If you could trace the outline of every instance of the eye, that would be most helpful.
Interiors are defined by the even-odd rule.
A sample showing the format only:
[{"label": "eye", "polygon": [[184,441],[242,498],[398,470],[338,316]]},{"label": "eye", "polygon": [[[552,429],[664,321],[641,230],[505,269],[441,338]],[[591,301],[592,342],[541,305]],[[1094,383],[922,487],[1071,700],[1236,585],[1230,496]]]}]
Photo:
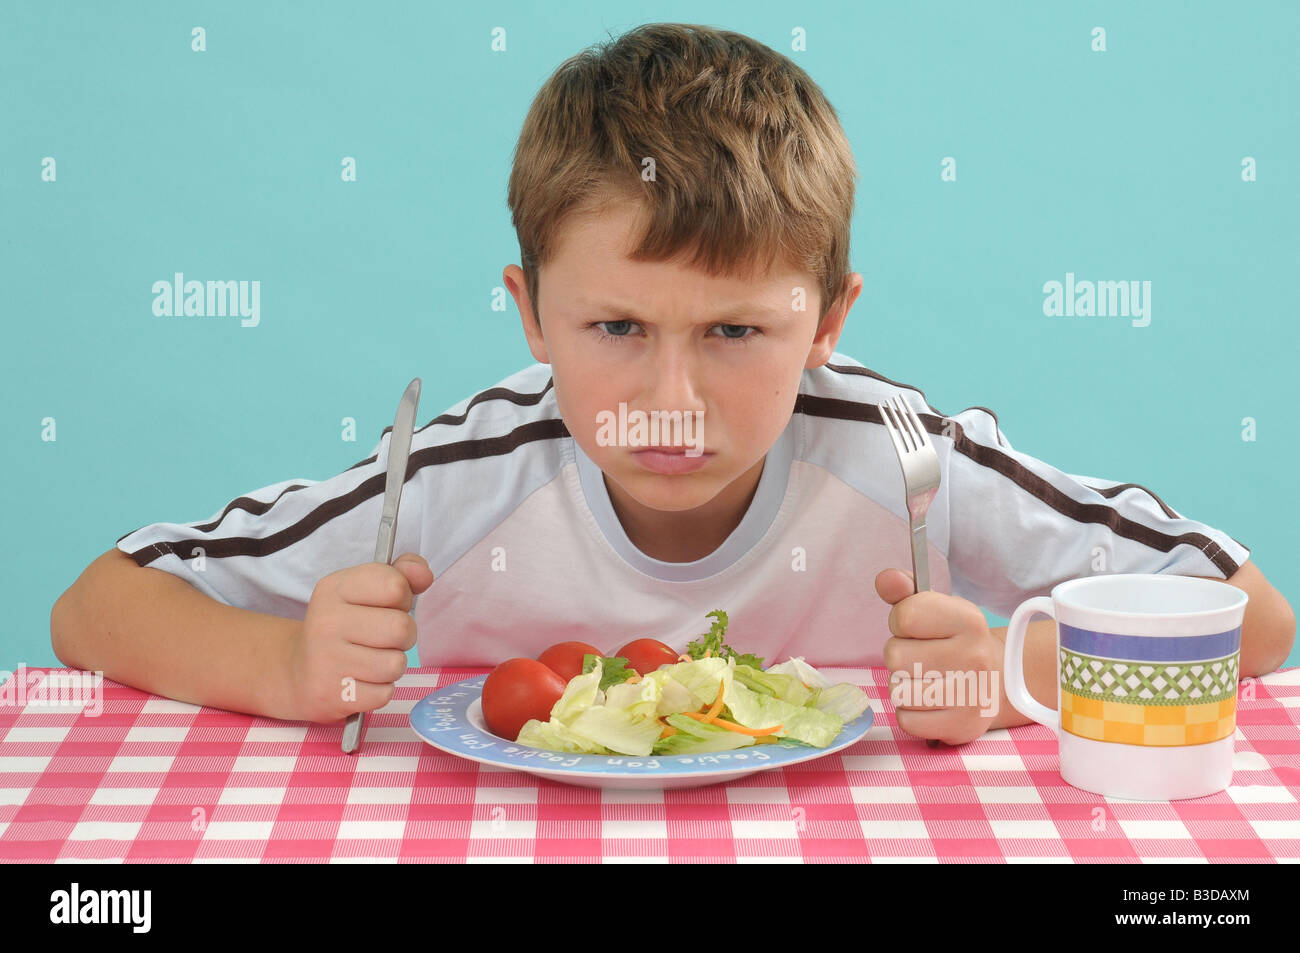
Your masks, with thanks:
[{"label": "eye", "polygon": [[[594,322],[588,325],[587,329],[596,331],[601,342],[615,342],[632,336],[625,331],[636,323],[628,320],[620,320],[616,321]],[[607,332],[600,325],[608,326],[611,330]]]},{"label": "eye", "polygon": [[[629,333],[631,328],[639,326],[636,321],[624,320],[592,322],[586,325],[586,329],[595,332],[602,343],[607,342],[614,343],[637,336]],[[759,327],[730,324],[719,324],[710,329],[722,329],[724,333],[718,336],[729,342],[740,344],[746,344],[753,338],[763,333]]]},{"label": "eye", "polygon": [[721,324],[714,327],[726,330],[745,332],[743,331],[753,331],[753,334],[749,334],[733,335],[724,333],[722,336],[726,340],[738,343],[747,343],[754,337],[762,333],[760,329],[754,326],[749,326],[729,324]]}]

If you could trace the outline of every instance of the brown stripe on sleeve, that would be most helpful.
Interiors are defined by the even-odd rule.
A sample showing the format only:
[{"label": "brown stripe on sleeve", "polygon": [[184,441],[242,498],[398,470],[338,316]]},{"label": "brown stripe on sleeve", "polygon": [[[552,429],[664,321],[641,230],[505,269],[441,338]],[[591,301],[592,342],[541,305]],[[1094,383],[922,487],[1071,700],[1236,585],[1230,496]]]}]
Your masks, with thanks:
[{"label": "brown stripe on sleeve", "polygon": [[[441,414],[413,432],[417,434],[434,425],[458,426],[466,422],[470,410],[477,404],[488,400],[499,399],[507,400],[521,406],[537,405],[554,384],[551,377],[541,391],[534,393],[519,393],[506,388],[494,387],[477,394],[468,402],[465,412],[459,415],[449,414]],[[377,456],[373,455],[348,468],[349,470],[369,464],[375,460]],[[382,430],[380,440],[392,430],[392,424]]]},{"label": "brown stripe on sleeve", "polygon": [[1159,498],[1154,492],[1143,486],[1132,483],[1124,483],[1109,487],[1096,487],[1088,484],[1084,485],[1107,498],[1112,498],[1124,490],[1132,488],[1141,490],[1149,495],[1162,509],[1167,517],[1174,519],[1179,519],[1183,518]]},{"label": "brown stripe on sleeve", "polygon": [[864,376],[895,386],[915,391],[920,394],[927,405],[939,415],[947,417],[943,412],[934,407],[925,397],[924,392],[914,386],[891,380],[868,368],[851,365],[838,365],[827,363],[826,368],[837,373]]},{"label": "brown stripe on sleeve", "polygon": [[[1170,552],[1176,545],[1187,544],[1199,549],[1229,578],[1241,567],[1216,542],[1204,534],[1192,532],[1175,535],[1164,533],[1125,517],[1109,505],[1077,502],[1000,449],[977,443],[969,438],[959,422],[945,416],[919,414],[928,432],[942,437],[947,426],[955,431],[953,449],[979,465],[995,470],[1061,514],[1081,524],[1094,523],[1104,524],[1119,536],[1136,541],[1162,552]],[[799,394],[793,412],[816,416],[872,422],[883,426],[876,404]],[[881,380],[887,380],[874,374],[867,374]]]},{"label": "brown stripe on sleeve", "polygon": [[[415,434],[435,425],[457,426],[466,422],[470,408],[486,400],[505,399],[522,406],[538,404],[553,385],[553,376],[541,391],[534,393],[521,393],[500,387],[490,388],[475,395],[467,405],[465,413],[460,415],[442,414],[416,430]],[[214,521],[194,527],[201,532],[212,532],[228,514],[235,510],[242,510],[256,516],[264,515],[287,493],[303,489],[310,484],[294,484],[283,489],[273,501],[265,502],[242,496],[231,501]],[[348,467],[344,473],[377,461],[377,453]],[[119,537],[117,543],[151,523],[140,527]],[[389,424],[381,434],[381,441],[393,428]]]},{"label": "brown stripe on sleeve", "polygon": [[[184,561],[193,547],[201,544],[207,557],[223,557],[243,555],[266,556],[305,538],[326,522],[385,492],[387,473],[377,473],[347,493],[323,503],[296,523],[266,537],[190,538],[156,543],[130,554],[140,567],[146,566],[169,551]],[[531,441],[564,438],[570,435],[561,418],[551,418],[523,424],[504,435],[426,447],[412,453],[408,462],[404,483],[424,467],[509,453],[516,448]],[[256,515],[263,515],[273,504],[242,497],[227,507],[227,513],[243,500],[244,505],[237,507]],[[207,532],[217,525],[218,521],[199,528]]]}]

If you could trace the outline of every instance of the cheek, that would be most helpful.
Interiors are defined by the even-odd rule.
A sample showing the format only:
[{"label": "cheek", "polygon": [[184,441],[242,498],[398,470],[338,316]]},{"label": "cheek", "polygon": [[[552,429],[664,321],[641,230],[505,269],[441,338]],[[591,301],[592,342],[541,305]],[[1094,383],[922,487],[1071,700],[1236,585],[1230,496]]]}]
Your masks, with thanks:
[{"label": "cheek", "polygon": [[774,373],[772,380],[777,381],[769,390],[770,399],[772,403],[788,410],[792,408],[802,382],[804,370],[800,365],[792,369],[787,365],[779,371]]},{"label": "cheek", "polygon": [[598,425],[598,414],[604,410],[617,410],[616,403],[611,409],[605,406],[607,402],[598,384],[566,378],[566,385],[562,387],[556,386],[556,401],[559,412],[571,434],[582,441],[584,448],[593,447]]}]

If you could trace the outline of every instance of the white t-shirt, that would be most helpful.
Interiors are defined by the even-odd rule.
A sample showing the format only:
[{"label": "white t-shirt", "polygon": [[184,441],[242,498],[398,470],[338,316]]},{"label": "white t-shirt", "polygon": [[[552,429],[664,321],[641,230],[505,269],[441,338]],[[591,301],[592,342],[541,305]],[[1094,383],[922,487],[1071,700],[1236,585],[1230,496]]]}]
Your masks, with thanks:
[{"label": "white t-shirt", "polygon": [[[1019,603],[1065,580],[1102,571],[1167,573],[1228,578],[1248,559],[1250,550],[1221,531],[1177,513],[1142,486],[1068,474],[1013,448],[990,411],[979,406],[945,417],[915,388],[889,380],[838,352],[827,365],[804,372],[793,416],[767,457],[756,492],[741,522],[716,551],[692,563],[668,563],[647,557],[630,542],[613,509],[600,471],[573,441],[558,412],[549,365],[536,364],[457,404],[415,431],[393,553],[418,552],[428,561],[436,580],[414,603],[420,665],[493,665],[509,657],[534,657],[554,642],[581,639],[610,654],[635,637],[654,637],[680,650],[710,627],[709,611],[723,608],[729,615],[728,644],[774,663],[799,654],[815,665],[881,665],[890,608],[875,592],[874,577],[884,568],[912,569],[902,470],[876,404],[897,394],[922,416],[941,461],[942,482],[927,517],[931,586],[1008,617]],[[327,480],[290,479],[245,493],[202,523],[154,523],[121,537],[117,547],[139,563],[178,575],[215,600],[252,610],[302,620],[316,582],[332,572],[372,560],[385,486],[390,426],[371,456]]]}]

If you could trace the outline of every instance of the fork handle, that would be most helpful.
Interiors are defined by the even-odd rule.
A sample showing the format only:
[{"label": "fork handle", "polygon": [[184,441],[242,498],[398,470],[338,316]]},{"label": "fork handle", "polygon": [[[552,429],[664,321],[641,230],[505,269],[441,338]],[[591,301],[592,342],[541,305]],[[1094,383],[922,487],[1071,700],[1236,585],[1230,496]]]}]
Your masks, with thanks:
[{"label": "fork handle", "polygon": [[[916,592],[929,591],[930,587],[929,580],[926,523],[922,521],[917,525],[912,527],[911,536],[912,566]],[[931,748],[937,747],[939,743],[938,739],[927,739],[927,746]]]},{"label": "fork handle", "polygon": [[923,521],[912,527],[911,532],[911,547],[913,572],[916,592],[930,590],[926,526]]}]

